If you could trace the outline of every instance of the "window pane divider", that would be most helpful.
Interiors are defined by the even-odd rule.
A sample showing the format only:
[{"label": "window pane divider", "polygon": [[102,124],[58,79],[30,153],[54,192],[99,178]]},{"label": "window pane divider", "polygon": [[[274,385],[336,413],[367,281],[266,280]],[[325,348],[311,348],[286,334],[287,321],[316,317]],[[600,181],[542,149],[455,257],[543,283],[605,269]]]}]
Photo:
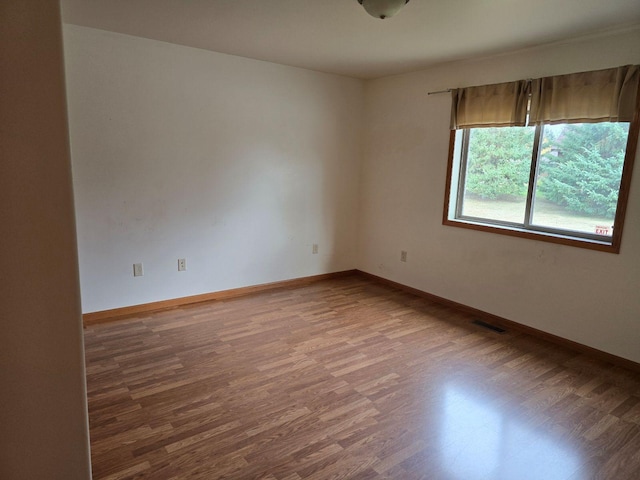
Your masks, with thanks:
[{"label": "window pane divider", "polygon": [[468,157],[468,153],[470,137],[470,130],[464,128],[461,149],[461,161],[457,193],[455,213],[456,218],[463,218],[463,213],[464,192],[466,180],[466,174]]},{"label": "window pane divider", "polygon": [[535,193],[536,182],[538,171],[538,167],[540,155],[540,145],[542,137],[542,125],[537,125],[535,130],[532,156],[525,209],[524,228],[531,228],[531,220],[533,213],[533,208]]}]

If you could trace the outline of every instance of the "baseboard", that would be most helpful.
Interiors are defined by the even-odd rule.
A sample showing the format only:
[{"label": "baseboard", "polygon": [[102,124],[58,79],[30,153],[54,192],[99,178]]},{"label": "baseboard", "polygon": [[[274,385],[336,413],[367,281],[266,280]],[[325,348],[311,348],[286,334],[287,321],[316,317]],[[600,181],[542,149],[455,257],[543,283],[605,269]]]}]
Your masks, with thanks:
[{"label": "baseboard", "polygon": [[640,363],[602,351],[592,347],[510,320],[460,303],[390,280],[357,269],[357,274],[380,283],[388,285],[426,299],[439,304],[444,305],[469,314],[480,319],[508,330],[524,333],[572,350],[589,355],[600,360],[632,370],[640,373]]},{"label": "baseboard", "polygon": [[243,296],[259,292],[281,288],[293,288],[324,280],[357,274],[356,270],[345,271],[322,274],[244,287],[160,301],[124,307],[83,314],[83,322],[85,326],[109,322],[122,317],[145,313],[209,301],[227,299]]}]

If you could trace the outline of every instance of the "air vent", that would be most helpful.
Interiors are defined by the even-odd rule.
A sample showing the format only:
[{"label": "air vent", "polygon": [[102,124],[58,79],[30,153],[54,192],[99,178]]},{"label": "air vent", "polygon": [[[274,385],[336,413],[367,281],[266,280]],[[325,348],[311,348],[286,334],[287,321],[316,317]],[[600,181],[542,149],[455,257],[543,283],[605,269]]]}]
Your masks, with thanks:
[{"label": "air vent", "polygon": [[497,333],[502,334],[506,332],[506,330],[502,328],[483,321],[477,319],[472,321],[473,324],[487,329]]}]

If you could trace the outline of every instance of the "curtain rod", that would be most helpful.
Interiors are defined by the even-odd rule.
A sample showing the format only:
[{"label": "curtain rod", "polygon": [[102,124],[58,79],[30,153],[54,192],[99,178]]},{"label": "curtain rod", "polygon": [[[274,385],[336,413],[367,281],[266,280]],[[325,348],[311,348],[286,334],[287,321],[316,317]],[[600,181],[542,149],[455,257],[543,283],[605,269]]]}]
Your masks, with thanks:
[{"label": "curtain rod", "polygon": [[436,94],[449,93],[451,92],[451,89],[446,89],[444,90],[443,90],[428,92],[427,95],[432,95]]}]

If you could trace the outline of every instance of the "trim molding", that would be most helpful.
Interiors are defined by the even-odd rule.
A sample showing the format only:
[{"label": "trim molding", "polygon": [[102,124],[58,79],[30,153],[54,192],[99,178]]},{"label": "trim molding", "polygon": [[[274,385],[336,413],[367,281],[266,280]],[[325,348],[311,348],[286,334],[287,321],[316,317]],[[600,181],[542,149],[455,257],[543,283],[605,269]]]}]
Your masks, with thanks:
[{"label": "trim molding", "polygon": [[112,309],[83,314],[83,322],[84,326],[110,322],[121,317],[173,308],[196,303],[234,298],[268,290],[297,287],[328,279],[348,276],[356,274],[356,270],[343,271],[316,275],[244,287],[160,301]]},{"label": "trim molding", "polygon": [[434,302],[469,314],[506,329],[526,334],[572,350],[628,369],[640,373],[640,364],[631,360],[558,336],[487,312],[411,287],[357,269],[357,274],[372,280],[407,292]]}]

